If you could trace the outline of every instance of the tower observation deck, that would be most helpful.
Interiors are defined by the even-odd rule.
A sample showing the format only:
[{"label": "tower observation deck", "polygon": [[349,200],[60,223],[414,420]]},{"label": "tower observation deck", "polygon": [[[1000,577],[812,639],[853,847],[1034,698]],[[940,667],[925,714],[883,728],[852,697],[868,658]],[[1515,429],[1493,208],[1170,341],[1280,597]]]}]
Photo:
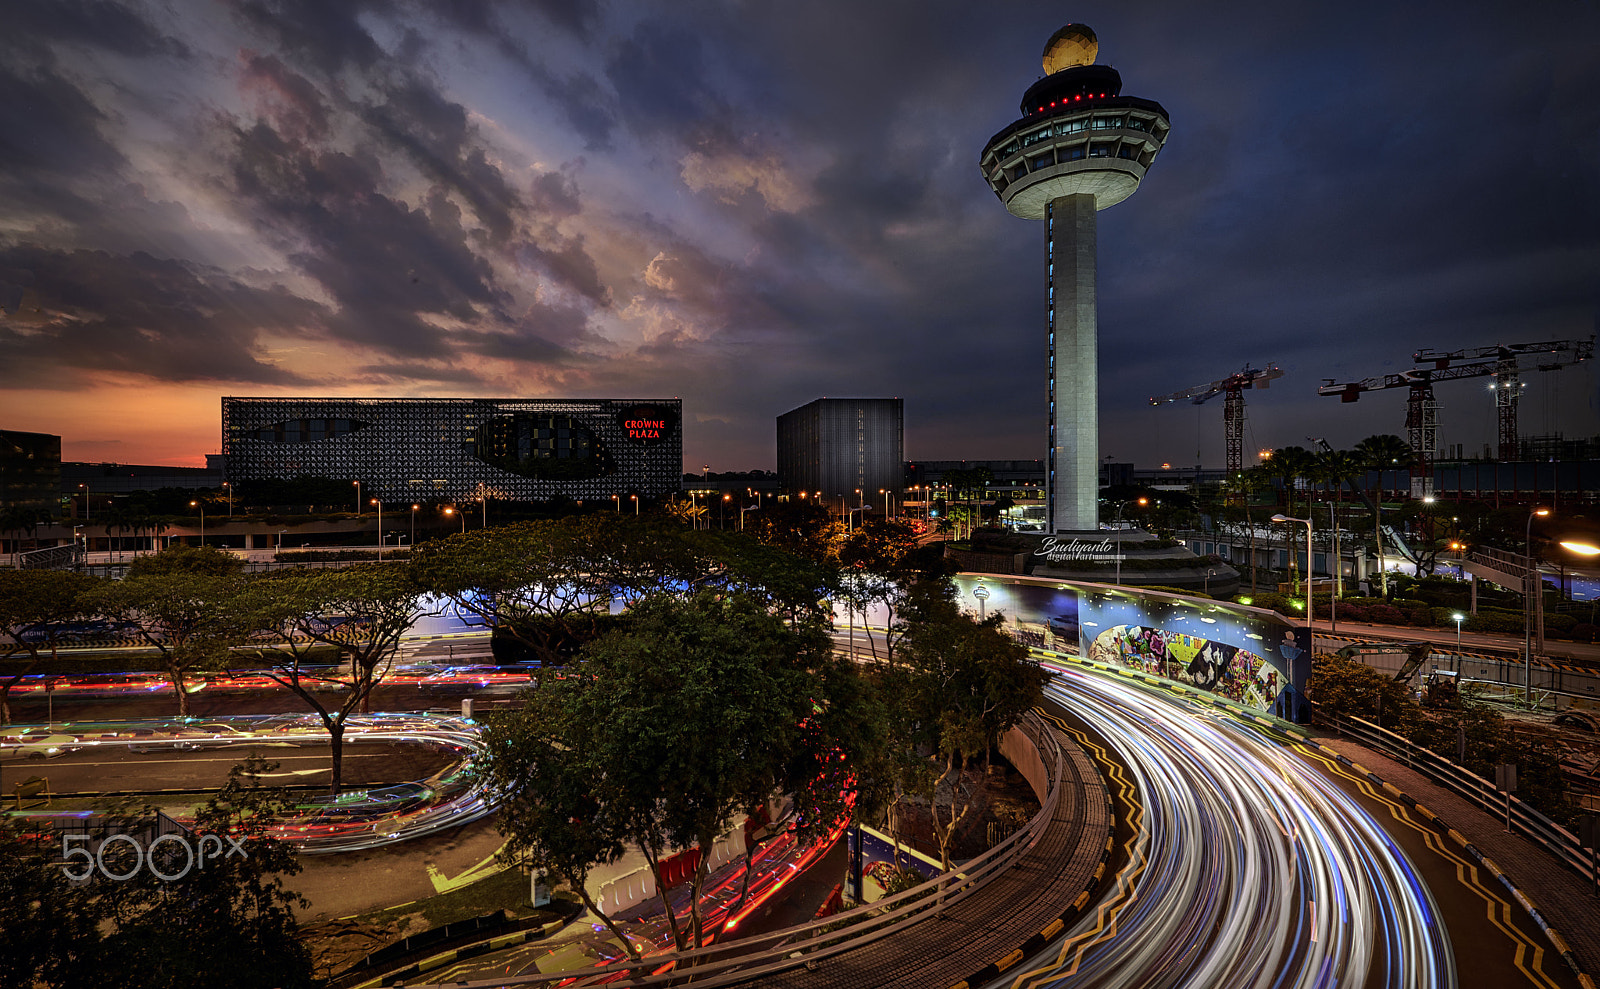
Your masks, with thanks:
[{"label": "tower observation deck", "polygon": [[1049,378],[1049,450],[1046,485],[1050,533],[1097,531],[1098,433],[1096,257],[1096,212],[1131,196],[1165,142],[1170,126],[1166,110],[1154,101],[1121,95],[1121,75],[1111,66],[1095,64],[1099,44],[1091,28],[1070,24],[1053,34],[1042,55],[1045,75],[1025,91],[1020,107],[1023,116],[992,137],[983,149],[979,165],[987,182],[1013,216],[1046,222]]}]

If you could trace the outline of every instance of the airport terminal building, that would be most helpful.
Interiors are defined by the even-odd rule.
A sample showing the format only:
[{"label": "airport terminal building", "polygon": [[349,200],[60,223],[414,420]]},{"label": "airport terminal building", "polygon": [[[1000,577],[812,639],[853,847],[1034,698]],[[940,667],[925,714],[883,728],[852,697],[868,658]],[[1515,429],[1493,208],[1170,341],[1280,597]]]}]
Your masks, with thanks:
[{"label": "airport terminal building", "polygon": [[364,495],[389,502],[464,501],[479,497],[523,501],[658,498],[679,491],[682,468],[682,400],[410,398],[222,398],[222,444],[228,479],[235,484],[312,477],[360,481]]}]

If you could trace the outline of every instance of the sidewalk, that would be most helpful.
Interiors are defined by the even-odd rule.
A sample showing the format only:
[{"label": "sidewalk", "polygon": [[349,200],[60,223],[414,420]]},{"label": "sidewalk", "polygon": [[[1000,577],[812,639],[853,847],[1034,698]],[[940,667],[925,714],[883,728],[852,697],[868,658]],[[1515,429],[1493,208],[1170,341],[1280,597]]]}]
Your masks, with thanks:
[{"label": "sidewalk", "polygon": [[1411,768],[1382,754],[1320,728],[1313,730],[1301,727],[1302,732],[1361,765],[1411,797],[1467,839],[1506,873],[1566,940],[1586,973],[1600,973],[1600,899],[1591,894],[1590,883],[1567,869],[1526,837],[1507,833],[1502,820]]}]

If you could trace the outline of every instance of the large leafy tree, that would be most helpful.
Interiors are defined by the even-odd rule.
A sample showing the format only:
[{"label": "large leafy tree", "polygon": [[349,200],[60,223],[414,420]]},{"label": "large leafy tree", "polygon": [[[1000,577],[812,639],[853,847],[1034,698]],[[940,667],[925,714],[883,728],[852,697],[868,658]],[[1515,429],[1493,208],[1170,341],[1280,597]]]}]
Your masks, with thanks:
[{"label": "large leafy tree", "polygon": [[0,673],[0,725],[10,724],[9,692],[22,678],[35,669],[46,651],[54,655],[68,627],[88,616],[87,594],[101,582],[92,576],[70,571],[48,570],[2,570],[0,574],[0,661],[5,661]]},{"label": "large leafy tree", "polygon": [[105,585],[85,595],[85,607],[100,614],[135,624],[141,637],[158,651],[177,699],[179,715],[191,713],[186,681],[195,670],[219,668],[225,664],[231,647],[249,630],[248,617],[239,606],[243,561],[214,547],[174,546],[160,553],[134,559],[125,578]]},{"label": "large leafy tree", "polygon": [[[707,850],[754,805],[782,793],[795,794],[810,827],[830,827],[846,806],[838,766],[851,764],[870,732],[863,733],[865,688],[852,668],[832,656],[827,638],[816,628],[790,626],[761,599],[742,593],[703,591],[689,596],[655,595],[637,602],[621,627],[589,645],[572,671],[541,686],[527,708],[492,721],[485,770],[505,801],[500,821],[513,849],[579,887],[591,864],[614,860],[625,845],[639,849],[655,872],[665,902],[662,862],[675,847]],[[707,855],[691,877],[691,921],[686,931],[669,909],[669,923],[679,947],[703,943],[706,931],[699,909]]]},{"label": "large leafy tree", "polygon": [[836,543],[844,531],[837,517],[820,504],[810,500],[792,499],[787,501],[772,500],[747,518],[746,532],[765,544],[786,550],[805,559],[820,563],[830,560],[834,556]]},{"label": "large leafy tree", "polygon": [[[330,736],[332,767],[331,793],[338,794],[342,787],[342,737],[348,717],[356,711],[370,711],[370,697],[391,668],[402,638],[417,620],[415,601],[419,591],[406,567],[381,564],[365,564],[335,569],[295,569],[251,582],[238,605],[250,629],[266,639],[253,650],[272,667],[266,673],[296,695],[318,715]],[[342,659],[336,666],[312,660],[332,651]]]},{"label": "large leafy tree", "polygon": [[[518,643],[547,666],[566,662],[568,644],[587,641],[603,630],[614,597],[622,590],[612,582],[620,567],[611,551],[616,545],[605,534],[606,525],[618,523],[595,515],[551,521],[517,523],[460,534],[421,544],[412,556],[412,567],[421,588],[449,599],[456,612],[469,622],[492,630],[494,636]],[[666,564],[660,559],[642,573],[628,578],[643,580]],[[645,556],[642,539],[633,558]]]},{"label": "large leafy tree", "polygon": [[[914,731],[909,741],[932,748],[943,767],[933,784],[931,810],[944,868],[949,868],[949,849],[960,825],[977,804],[977,793],[964,785],[964,775],[972,759],[986,752],[1038,702],[1051,674],[1030,658],[1026,649],[1002,631],[1004,617],[997,613],[980,622],[960,610],[947,583],[923,582],[903,607],[906,629],[900,653],[906,664],[905,675],[897,679],[893,696],[910,709],[903,719]],[[941,818],[941,801],[948,805]]]}]

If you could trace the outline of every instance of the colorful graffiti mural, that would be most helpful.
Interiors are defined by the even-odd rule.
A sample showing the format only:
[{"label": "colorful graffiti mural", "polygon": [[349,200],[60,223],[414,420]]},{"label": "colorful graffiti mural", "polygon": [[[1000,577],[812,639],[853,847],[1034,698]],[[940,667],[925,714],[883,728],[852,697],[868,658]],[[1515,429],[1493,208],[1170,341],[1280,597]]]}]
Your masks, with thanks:
[{"label": "colorful graffiti mural", "polygon": [[[1164,677],[1222,695],[1236,702],[1292,720],[1303,720],[1307,713],[1302,690],[1309,673],[1310,630],[1296,627],[1273,612],[1202,598],[1136,588],[1015,576],[960,574],[955,579],[964,609],[1003,617],[1006,630],[1020,642],[1032,648],[1071,655]],[[984,587],[981,604],[973,590]]]}]

